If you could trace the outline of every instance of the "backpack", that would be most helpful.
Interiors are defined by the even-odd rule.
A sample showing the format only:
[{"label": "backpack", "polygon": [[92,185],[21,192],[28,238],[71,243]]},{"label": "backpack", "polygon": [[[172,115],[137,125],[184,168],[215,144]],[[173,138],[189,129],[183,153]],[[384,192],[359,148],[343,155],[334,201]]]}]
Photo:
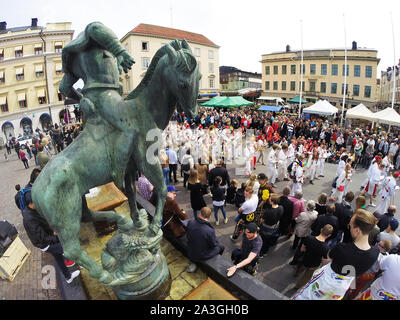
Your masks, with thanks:
[{"label": "backpack", "polygon": [[291,179],[295,178],[294,177],[293,173],[292,175],[292,170],[294,162],[294,160],[287,168],[288,174]]},{"label": "backpack", "polygon": [[26,193],[31,191],[32,186],[28,185],[27,186],[17,193],[16,197],[17,197],[18,202],[20,206],[19,208],[21,211],[25,211],[24,210],[27,205],[26,201],[25,196]]}]

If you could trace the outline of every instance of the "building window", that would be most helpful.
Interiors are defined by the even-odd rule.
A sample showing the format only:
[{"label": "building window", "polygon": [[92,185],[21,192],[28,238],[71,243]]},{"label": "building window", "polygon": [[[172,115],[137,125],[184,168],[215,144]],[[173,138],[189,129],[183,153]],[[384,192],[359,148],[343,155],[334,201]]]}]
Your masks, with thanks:
[{"label": "building window", "polygon": [[21,46],[19,46],[15,48],[15,56],[16,58],[23,57],[23,47]]},{"label": "building window", "polygon": [[333,76],[337,76],[338,74],[338,65],[336,64],[332,64],[332,74]]},{"label": "building window", "polygon": [[200,57],[200,52],[201,54],[200,48],[195,48],[195,56]]},{"label": "building window", "polygon": [[311,92],[315,92],[316,84],[316,82],[314,81],[310,81],[309,85],[310,85],[309,91],[310,90]]},{"label": "building window", "polygon": [[40,77],[44,76],[43,65],[38,65],[34,67],[36,68],[35,69],[36,77]]},{"label": "building window", "polygon": [[62,74],[62,63],[56,63],[55,70],[56,74],[58,75]]},{"label": "building window", "polygon": [[4,50],[2,49],[0,49],[0,61],[4,60]]},{"label": "building window", "polygon": [[5,72],[4,71],[0,71],[0,84],[6,83],[5,82]]},{"label": "building window", "polygon": [[270,82],[269,81],[265,81],[265,90],[270,90]]},{"label": "building window", "polygon": [[209,79],[209,86],[210,88],[214,88],[214,79]]},{"label": "building window", "polygon": [[[342,65],[342,76],[344,76],[345,74],[345,65]],[[349,65],[347,65],[346,69],[346,76],[349,76]]]},{"label": "building window", "polygon": [[24,69],[22,68],[17,68],[16,71],[16,80],[24,80]]},{"label": "building window", "polygon": [[39,45],[35,45],[34,50],[34,54],[37,55],[43,54],[43,48],[41,44],[37,44]]},{"label": "building window", "polygon": [[360,77],[360,65],[355,65],[354,68],[354,77]]},{"label": "building window", "polygon": [[55,42],[54,47],[54,51],[57,53],[61,53],[63,48],[63,43],[61,42]]},{"label": "building window", "polygon": [[337,83],[331,83],[331,94],[337,94]]},{"label": "building window", "polygon": [[273,90],[277,91],[278,89],[278,81],[274,81],[273,84]]},{"label": "building window", "polygon": [[300,68],[302,69],[300,69],[303,75],[305,74],[305,64],[303,64],[301,65],[300,63]]},{"label": "building window", "polygon": [[18,99],[19,107],[22,108],[27,108],[27,104],[26,97],[25,93],[20,93],[17,95]]},{"label": "building window", "polygon": [[366,98],[370,98],[371,96],[371,86],[365,86],[364,89],[364,97]]},{"label": "building window", "polygon": [[142,57],[142,69],[147,69],[149,66],[149,58],[147,57]]},{"label": "building window", "polygon": [[296,65],[291,65],[291,74],[296,74]]},{"label": "building window", "polygon": [[316,64],[310,64],[310,73],[311,75],[315,75],[316,73]]},{"label": "building window", "polygon": [[354,85],[353,86],[353,96],[359,96],[359,94],[360,86],[356,84]]},{"label": "building window", "polygon": [[320,85],[320,92],[322,93],[326,93],[326,82],[321,82]]},{"label": "building window", "polygon": [[270,66],[265,66],[265,74],[268,75],[270,74]]},{"label": "building window", "polygon": [[296,84],[295,86],[296,82],[295,81],[291,81],[290,84],[290,91],[295,91],[296,89]]},{"label": "building window", "polygon": [[214,63],[209,63],[209,73],[214,73]]},{"label": "building window", "polygon": [[46,104],[46,97],[38,97],[39,104]]},{"label": "building window", "polygon": [[327,64],[321,64],[321,75],[327,75]]},{"label": "building window", "polygon": [[370,66],[366,66],[365,69],[365,77],[368,78],[372,78],[372,67]]},{"label": "building window", "polygon": [[142,41],[141,46],[142,44],[142,51],[148,51],[149,50],[149,46],[148,42],[146,42]]},{"label": "building window", "polygon": [[64,98],[61,92],[58,90],[57,95],[58,101],[63,101],[64,99]]},{"label": "building window", "polygon": [[10,111],[8,109],[7,97],[0,97],[0,102],[1,112],[6,112]]},{"label": "building window", "polygon": [[286,85],[286,81],[282,81],[281,84],[282,91],[286,91],[287,89]]},{"label": "building window", "polygon": [[209,50],[208,53],[208,58],[210,59],[214,59],[214,51],[213,50]]},{"label": "building window", "polygon": [[[343,96],[344,92],[344,82],[341,87],[341,93]],[[348,92],[348,84],[346,84],[346,93],[345,94],[349,93]]]},{"label": "building window", "polygon": [[305,89],[305,85],[304,81],[300,81],[302,82],[299,82],[299,87],[301,91],[304,91]]},{"label": "building window", "polygon": [[282,74],[285,75],[287,74],[287,66],[286,65],[282,65]]},{"label": "building window", "polygon": [[278,66],[274,66],[273,69],[273,74],[276,75],[278,74]]}]

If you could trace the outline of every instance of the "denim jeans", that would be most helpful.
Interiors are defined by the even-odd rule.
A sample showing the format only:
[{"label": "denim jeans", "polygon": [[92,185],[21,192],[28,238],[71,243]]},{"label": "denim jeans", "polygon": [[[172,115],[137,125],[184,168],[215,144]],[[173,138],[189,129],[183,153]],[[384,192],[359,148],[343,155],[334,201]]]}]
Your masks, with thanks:
[{"label": "denim jeans", "polygon": [[169,167],[164,168],[162,169],[164,177],[165,184],[168,185],[169,185],[169,174],[170,170]]},{"label": "denim jeans", "polygon": [[213,205],[215,219],[216,221],[220,220],[218,218],[218,211],[221,210],[223,215],[224,219],[226,219],[226,216],[225,205],[221,206],[217,206]]},{"label": "denim jeans", "polygon": [[55,261],[61,270],[65,278],[68,279],[72,276],[69,270],[65,265],[65,258],[63,254],[63,249],[60,242],[58,242],[58,243],[50,245],[46,252],[50,253],[54,258]]}]

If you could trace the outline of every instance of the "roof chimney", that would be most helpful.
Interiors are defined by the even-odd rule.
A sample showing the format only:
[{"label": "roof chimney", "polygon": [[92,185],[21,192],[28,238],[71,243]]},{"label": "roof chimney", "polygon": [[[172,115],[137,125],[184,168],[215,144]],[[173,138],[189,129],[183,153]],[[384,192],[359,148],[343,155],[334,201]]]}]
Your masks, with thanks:
[{"label": "roof chimney", "polygon": [[352,50],[357,50],[357,43],[358,42],[354,41],[352,43]]},{"label": "roof chimney", "polygon": [[33,18],[31,19],[32,23],[31,21],[31,27],[37,27],[38,25],[37,26],[38,20],[37,18]]},{"label": "roof chimney", "polygon": [[0,22],[0,31],[8,29],[7,28],[7,24],[4,20],[3,22]]},{"label": "roof chimney", "polygon": [[290,45],[287,45],[286,48],[286,52],[290,52]]}]

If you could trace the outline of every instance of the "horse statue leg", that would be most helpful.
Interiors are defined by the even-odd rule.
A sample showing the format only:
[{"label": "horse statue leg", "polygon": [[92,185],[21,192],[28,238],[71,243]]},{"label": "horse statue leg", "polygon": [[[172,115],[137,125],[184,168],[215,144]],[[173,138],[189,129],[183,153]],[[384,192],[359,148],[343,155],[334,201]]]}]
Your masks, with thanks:
[{"label": "horse statue leg", "polygon": [[133,158],[132,156],[128,164],[127,169],[125,176],[125,188],[126,194],[128,198],[129,206],[130,206],[131,218],[133,221],[135,226],[138,225],[139,219],[138,214],[138,210],[136,202],[136,193],[135,180],[135,176],[137,169],[137,167]]}]

